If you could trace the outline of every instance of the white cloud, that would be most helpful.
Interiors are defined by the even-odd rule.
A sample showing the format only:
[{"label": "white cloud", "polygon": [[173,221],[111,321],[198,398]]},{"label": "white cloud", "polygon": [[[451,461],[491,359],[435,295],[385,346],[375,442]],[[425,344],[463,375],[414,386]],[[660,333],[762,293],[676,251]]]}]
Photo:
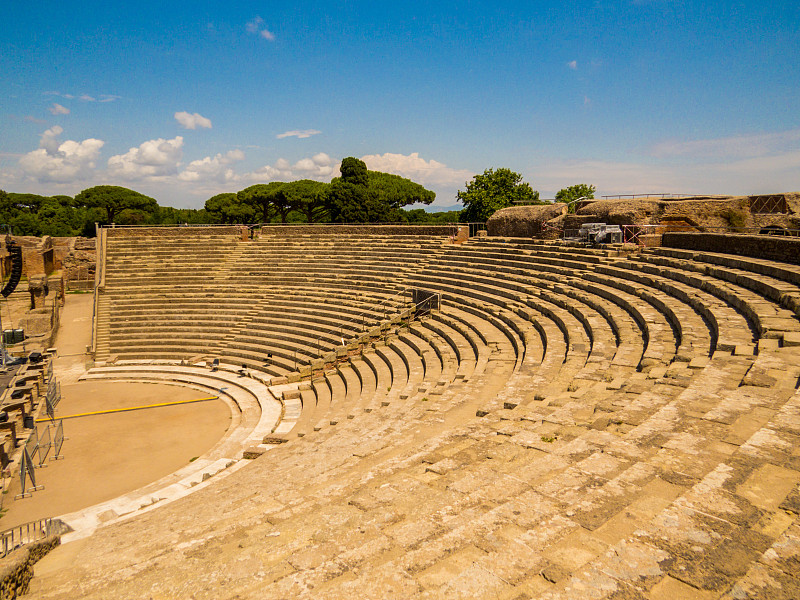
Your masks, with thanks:
[{"label": "white cloud", "polygon": [[122,98],[121,96],[108,94],[100,94],[99,99],[91,95],[85,93],[77,96],[73,94],[63,93],[56,91],[46,91],[43,95],[56,96],[70,100],[78,98],[77,99],[87,102],[101,102],[99,103],[111,102]]},{"label": "white cloud", "polygon": [[650,151],[651,155],[659,158],[672,157],[679,157],[709,159],[719,159],[742,158],[764,156],[776,153],[785,152],[792,149],[800,149],[800,128],[779,132],[733,136],[722,138],[684,141],[670,140],[659,143],[652,147]]},{"label": "white cloud", "polygon": [[290,180],[291,174],[276,167],[269,165],[265,165],[265,166],[244,175],[244,179],[254,182],[265,182],[275,180]]},{"label": "white cloud", "polygon": [[27,115],[24,117],[24,121],[29,122],[30,122],[42,125],[47,124],[47,121],[42,119],[37,118],[31,115]]},{"label": "white cloud", "polygon": [[245,174],[242,178],[250,181],[268,181],[277,180],[290,181],[300,179],[311,179],[323,181],[328,181],[339,173],[339,162],[335,163],[326,153],[318,153],[312,157],[300,159],[293,164],[283,158],[279,158],[274,165],[266,165],[252,172]]},{"label": "white cloud", "polygon": [[289,137],[296,137],[302,139],[308,138],[314,135],[317,135],[322,133],[321,131],[313,129],[308,129],[306,130],[292,130],[281,133],[276,135],[276,139],[281,139]]},{"label": "white cloud", "polygon": [[460,186],[473,177],[474,173],[468,170],[451,168],[440,162],[433,160],[426,161],[415,152],[408,155],[389,153],[381,155],[366,155],[361,158],[370,170],[382,171],[399,175],[405,177],[423,185],[454,186]]},{"label": "white cloud", "polygon": [[146,141],[138,147],[130,148],[126,154],[112,156],[108,161],[108,172],[110,176],[128,180],[134,180],[169,176],[175,174],[182,158],[183,137],[179,136],[169,140],[162,138]]},{"label": "white cloud", "polygon": [[60,143],[57,138],[63,132],[63,128],[57,125],[47,130],[41,135],[40,142],[40,148],[45,149],[47,153],[52,155],[57,153]]},{"label": "white cloud", "polygon": [[331,178],[338,172],[338,163],[334,164],[331,158],[325,153],[318,153],[312,157],[299,160],[293,167],[293,171],[297,172],[305,178],[312,178],[316,179]]},{"label": "white cloud", "polygon": [[224,154],[217,154],[213,157],[208,157],[190,162],[187,166],[178,176],[179,180],[190,182],[213,182],[222,183],[236,181],[238,177],[230,166],[234,162],[243,160],[245,156],[243,152],[238,150],[232,150]]},{"label": "white cloud", "polygon": [[190,113],[183,111],[174,113],[174,117],[181,126],[186,129],[208,128],[212,128],[212,124],[211,120],[196,113]]},{"label": "white cloud", "polygon": [[250,33],[257,33],[261,25],[264,21],[259,15],[252,20],[246,24],[246,30]]},{"label": "white cloud", "polygon": [[54,115],[63,115],[70,114],[70,109],[69,109],[58,103],[54,103],[48,110]]},{"label": "white cloud", "polygon": [[95,168],[95,162],[104,143],[102,140],[91,138],[79,142],[68,140],[62,143],[56,138],[64,131],[60,126],[54,126],[43,133],[40,140],[40,148],[22,156],[18,163],[23,175],[28,178],[41,182],[51,182],[62,183],[85,179],[90,176]]},{"label": "white cloud", "polygon": [[246,24],[247,33],[256,34],[269,41],[275,41],[275,34],[263,27],[264,21],[260,16],[257,16]]},{"label": "white cloud", "polygon": [[578,66],[577,61],[575,60],[573,60],[567,63],[567,67],[572,70],[577,70]]},{"label": "white cloud", "polygon": [[694,161],[689,164],[655,163],[594,160],[550,161],[537,166],[534,171],[541,174],[531,178],[537,188],[553,194],[558,190],[573,184],[583,182],[595,185],[599,195],[658,193],[687,194],[724,194],[739,195],[786,192],[800,190],[800,149],[774,155],[733,160],[725,162],[703,161]]},{"label": "white cloud", "polygon": [[657,193],[688,194],[725,194],[740,195],[783,192],[800,190],[800,128],[776,132],[730,136],[723,138],[691,140],[667,140],[651,146],[642,160],[635,158],[629,161],[610,161],[599,159],[575,160],[551,160],[536,166],[534,170],[538,174],[531,178],[537,188],[551,194],[564,187],[581,182],[593,184],[598,188],[598,195]]}]

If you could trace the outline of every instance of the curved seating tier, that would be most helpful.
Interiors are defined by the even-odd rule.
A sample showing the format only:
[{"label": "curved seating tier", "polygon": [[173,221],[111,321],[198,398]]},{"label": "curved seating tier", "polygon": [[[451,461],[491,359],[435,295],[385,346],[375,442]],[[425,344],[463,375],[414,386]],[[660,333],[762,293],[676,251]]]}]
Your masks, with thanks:
[{"label": "curved seating tier", "polygon": [[[100,597],[110,589],[121,596],[180,583],[180,594],[204,596],[223,584],[228,595],[244,598],[443,597],[551,598],[792,597],[799,588],[795,572],[800,524],[800,394],[796,390],[800,376],[800,269],[767,261],[667,249],[628,254],[520,239],[478,238],[460,246],[422,237],[275,235],[248,242],[230,242],[218,259],[226,268],[184,294],[182,275],[173,271],[173,294],[160,321],[148,309],[169,285],[122,287],[126,275],[110,271],[129,263],[111,261],[100,312],[111,324],[104,339],[106,357],[215,355],[252,366],[276,397],[302,405],[269,435],[280,444],[214,490],[139,521],[144,530],[168,519],[175,537],[137,536],[136,528],[100,532],[81,553],[81,591],[88,597]],[[441,294],[441,308],[405,323],[389,318],[409,305],[394,294],[411,286]],[[50,576],[38,591],[42,598],[69,597],[74,580],[64,574]],[[185,563],[225,576],[186,580]],[[110,545],[137,550],[103,555]],[[191,332],[208,325],[206,341]],[[395,302],[385,315],[381,302]]]}]

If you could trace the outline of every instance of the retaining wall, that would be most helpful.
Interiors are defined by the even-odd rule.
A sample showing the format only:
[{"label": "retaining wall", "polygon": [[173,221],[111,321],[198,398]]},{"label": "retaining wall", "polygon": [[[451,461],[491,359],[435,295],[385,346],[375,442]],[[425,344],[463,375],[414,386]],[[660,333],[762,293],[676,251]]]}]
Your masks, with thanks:
[{"label": "retaining wall", "polygon": [[26,545],[12,552],[0,561],[0,600],[13,600],[27,592],[34,572],[33,565],[54,548],[60,544],[60,536],[54,535]]},{"label": "retaining wall", "polygon": [[214,227],[192,226],[171,226],[167,227],[106,227],[104,228],[108,237],[139,237],[143,236],[160,237],[176,237],[180,236],[191,237],[198,234],[230,235],[239,237],[241,234],[242,226],[224,226]]},{"label": "retaining wall", "polygon": [[261,234],[284,236],[289,237],[297,235],[340,235],[344,236],[365,235],[400,235],[453,236],[458,230],[458,226],[450,225],[395,225],[391,224],[385,225],[346,225],[325,224],[321,225],[274,225],[262,227]]},{"label": "retaining wall", "polygon": [[800,264],[800,238],[784,236],[699,233],[671,232],[662,234],[662,246],[698,251],[722,253],[766,259],[796,264]]}]

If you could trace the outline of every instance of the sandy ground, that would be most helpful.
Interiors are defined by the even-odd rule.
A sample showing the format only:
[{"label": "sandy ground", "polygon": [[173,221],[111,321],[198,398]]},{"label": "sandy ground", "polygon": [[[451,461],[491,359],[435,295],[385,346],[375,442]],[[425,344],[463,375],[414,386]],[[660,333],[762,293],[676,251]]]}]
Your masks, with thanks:
[{"label": "sandy ground", "polygon": [[[221,400],[203,402],[119,413],[68,418],[63,421],[66,440],[62,449],[63,460],[53,460],[51,451],[46,468],[36,469],[37,483],[46,486],[29,497],[13,500],[20,490],[19,478],[15,479],[2,501],[4,513],[0,520],[0,530],[36,519],[69,513],[118,496],[158,479],[184,466],[192,459],[201,455],[217,442],[229,427],[231,416],[228,407]],[[163,384],[109,382],[76,382],[86,363],[85,348],[90,341],[92,298],[89,294],[67,295],[57,343],[59,354],[55,364],[56,374],[62,385],[62,399],[57,409],[57,418],[88,412],[202,398],[203,392],[183,387]],[[39,422],[40,432],[47,425]]]}]

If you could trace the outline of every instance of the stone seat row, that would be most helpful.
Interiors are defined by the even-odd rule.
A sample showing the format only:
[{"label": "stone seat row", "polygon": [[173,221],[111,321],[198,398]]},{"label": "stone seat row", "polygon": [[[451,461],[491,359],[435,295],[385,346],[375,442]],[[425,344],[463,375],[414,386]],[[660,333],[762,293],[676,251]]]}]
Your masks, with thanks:
[{"label": "stone seat row", "polygon": [[[512,335],[512,339],[515,339],[513,337]],[[520,347],[516,348],[519,349],[519,348]]]},{"label": "stone seat row", "polygon": [[[517,350],[519,350],[519,346],[518,345]],[[513,335],[511,339],[514,339]],[[673,320],[675,320],[674,317]]]},{"label": "stone seat row", "polygon": [[[687,491],[691,491],[693,482],[703,483],[696,474],[691,480],[660,479],[667,476],[664,459],[688,455],[677,451],[678,446],[669,446],[645,463],[633,447],[627,447],[617,436],[601,435],[596,431],[585,428],[580,436],[562,435],[550,442],[542,440],[534,441],[528,433],[547,432],[548,421],[517,421],[501,418],[496,421],[488,421],[489,437],[475,430],[464,439],[454,435],[447,440],[438,440],[434,448],[426,448],[431,458],[425,457],[422,464],[430,475],[425,482],[442,482],[449,494],[413,515],[409,513],[403,521],[403,529],[391,528],[387,531],[396,544],[403,532],[416,531],[441,508],[474,490],[481,490],[481,498],[490,490],[503,489],[498,484],[496,462],[491,468],[495,478],[487,479],[482,467],[490,465],[464,451],[486,441],[493,450],[490,460],[509,460],[509,471],[519,475],[521,465],[529,465],[522,476],[527,482],[532,475],[537,482],[538,507],[546,497],[552,519],[580,493],[589,493],[590,504],[578,511],[560,528],[541,539],[542,544],[537,547],[535,560],[571,571],[593,560],[602,561],[604,549],[622,542],[638,524],[647,523]],[[469,524],[462,522],[439,529],[421,528],[428,533],[422,538],[414,536],[404,563],[417,566],[410,572],[415,573],[443,561],[469,544],[479,532],[493,531],[509,524],[508,518],[498,519],[499,515],[525,514],[527,529],[540,527],[545,534],[545,523],[541,522],[541,511],[533,514],[512,509],[513,505],[519,507],[520,492],[528,502],[532,497],[525,490],[516,487],[501,492],[492,505],[505,507],[498,513],[491,509],[493,520]],[[495,586],[524,580],[530,565],[504,562],[498,557],[482,563],[504,577],[497,580]],[[354,495],[351,490],[352,503],[364,510],[386,506],[376,495],[379,488],[387,483],[386,474],[379,480],[363,486]],[[660,486],[662,490],[662,505],[644,510],[643,500],[646,486],[650,486],[650,493]],[[581,556],[570,556],[568,551],[578,539],[570,539],[570,534],[582,533],[578,526],[590,532],[581,534],[584,543]],[[653,403],[661,409],[673,403],[677,389]],[[626,511],[635,522],[624,523],[612,520],[616,514],[624,514],[626,506],[635,505],[635,509]],[[641,432],[628,430],[633,440],[643,440],[640,434],[653,424],[646,418],[639,421],[639,426],[645,426]],[[532,452],[538,457],[548,453],[554,458],[545,465],[526,456]],[[499,541],[488,554],[501,550],[507,545]],[[524,422],[541,424],[539,429],[524,426]],[[553,574],[547,586],[562,580]],[[458,537],[447,534],[459,526]],[[520,453],[526,454],[525,459],[515,462],[509,458],[521,458]],[[399,468],[411,470],[410,460]],[[496,435],[500,430],[491,431],[494,426],[503,428],[503,434]],[[380,553],[368,555],[380,562]],[[422,539],[426,540],[424,553],[419,543]],[[703,465],[691,472],[702,474]],[[375,568],[375,564],[358,562],[370,568]],[[421,493],[428,486],[424,484],[416,490]],[[552,528],[555,522],[550,520],[546,526]],[[293,526],[287,522],[283,532]],[[594,546],[585,542],[596,539]],[[677,440],[683,432],[675,431]],[[503,454],[497,454],[501,449],[509,451]],[[470,481],[474,482],[471,487],[464,487]],[[340,440],[344,431],[337,431]],[[497,572],[504,563],[507,568]]]},{"label": "stone seat row", "polygon": [[[285,306],[273,308],[273,317],[242,315],[227,322],[211,315],[195,316],[193,325],[175,327],[175,323],[187,317],[186,312],[177,309],[172,320],[148,317],[134,321],[116,321],[109,329],[110,352],[121,356],[133,352],[145,352],[147,347],[163,352],[170,344],[181,357],[187,353],[179,349],[182,343],[192,348],[191,353],[210,353],[227,357],[247,358],[260,364],[271,353],[270,363],[278,363],[281,359],[307,364],[316,356],[339,345],[342,339],[348,340],[364,331],[364,321],[369,327],[383,317],[382,313],[360,312],[365,321],[358,319],[359,313],[349,314],[332,309],[328,311],[325,305],[313,312],[304,306],[302,313]],[[264,316],[265,311],[250,311]]]},{"label": "stone seat row", "polygon": [[[291,435],[305,436],[341,422],[389,405],[392,401],[426,394],[441,395],[451,382],[461,380],[473,373],[474,357],[466,355],[465,343],[455,345],[463,355],[463,360],[440,335],[441,329],[429,330],[423,321],[406,330],[400,329],[385,342],[372,348],[325,373],[323,377],[315,379],[312,385],[316,399],[314,407],[303,407],[303,415]],[[459,335],[452,330],[446,334],[452,339]]]},{"label": "stone seat row", "polygon": [[[650,262],[658,262],[657,256],[662,258],[660,264],[670,269],[650,273],[674,278],[688,275],[679,275],[682,271],[697,272],[697,262],[694,267],[687,261],[696,258],[701,262],[720,265],[727,268],[709,270],[707,265],[700,270],[711,277],[704,280],[689,276],[687,283],[715,296],[744,315],[752,322],[752,326],[773,335],[780,336],[783,331],[792,330],[791,319],[787,321],[788,313],[782,313],[774,307],[763,306],[764,297],[789,309],[795,305],[796,286],[800,278],[797,269],[790,265],[782,266],[763,260],[670,249],[654,249],[652,255],[642,254],[640,260]],[[746,271],[766,276],[770,279],[747,277]],[[622,265],[626,268],[642,268],[631,266],[631,261],[625,261]],[[664,262],[663,257],[673,257],[681,260]],[[719,285],[723,281],[733,285]],[[750,295],[745,288],[756,293]]]},{"label": "stone seat row", "polygon": [[800,317],[800,268],[787,264],[780,264],[763,260],[725,255],[717,255],[706,253],[691,253],[688,258],[684,252],[671,249],[670,253],[663,252],[642,255],[641,260],[659,266],[693,271],[702,275],[706,275],[750,291],[760,297],[766,298]]},{"label": "stone seat row", "polygon": [[[765,297],[742,287],[711,276],[697,274],[685,269],[667,268],[632,260],[628,270],[649,283],[664,282],[675,287],[683,283],[684,289],[693,289],[696,296],[704,294],[713,298],[706,300],[710,310],[720,306],[732,309],[746,319],[745,323],[751,329],[761,337],[774,337],[781,338],[783,332],[795,330],[797,321],[793,312],[782,308]],[[735,322],[736,317],[722,317],[726,320],[734,322],[729,326],[741,329]]]},{"label": "stone seat row", "polygon": [[[300,392],[304,403],[316,402],[323,411],[299,415],[294,437],[238,473],[235,486],[165,510],[164,518],[185,540],[199,540],[213,553],[174,549],[174,541],[118,528],[101,538],[98,549],[136,547],[115,569],[89,564],[82,579],[95,595],[132,589],[128,577],[112,575],[140,565],[142,556],[158,556],[158,564],[137,572],[136,589],[156,589],[172,573],[184,573],[187,560],[226,573],[226,593],[247,597],[343,597],[369,593],[376,597],[648,597],[731,596],[791,597],[798,588],[794,571],[800,517],[797,503],[800,400],[789,375],[798,358],[796,347],[759,344],[759,356],[712,348],[713,325],[689,302],[645,283],[589,270],[570,274],[498,272],[494,279],[508,278],[523,291],[491,282],[489,266],[449,277],[453,300],[436,313],[335,369]],[[568,368],[569,341],[548,310],[599,347],[597,359],[609,359],[609,344],[634,353],[642,343],[637,367],[621,363],[619,381],[587,378],[573,386],[572,366]],[[445,363],[415,330],[436,332],[429,342],[475,358],[475,369],[462,380],[445,375]],[[517,381],[519,394],[475,419],[476,409]],[[706,330],[689,348],[691,361],[675,360],[695,326]],[[544,393],[522,395],[535,374],[551,380]],[[205,593],[200,582],[182,580],[183,593]],[[428,394],[433,379],[451,381],[441,395]],[[524,338],[502,315],[524,332],[528,322],[538,335]],[[520,360],[511,341],[515,336],[525,351]],[[60,583],[66,596],[74,591],[74,581]],[[480,298],[461,292],[474,290],[479,282]],[[430,276],[446,278],[450,267]],[[380,386],[396,373],[398,382]],[[760,364],[763,376],[752,376]]]},{"label": "stone seat row", "polygon": [[[675,283],[667,284],[661,281],[638,279],[643,283],[650,284],[648,291],[653,287],[661,289],[682,302],[691,304],[693,308],[692,312],[698,314],[709,324],[715,346],[718,339],[724,349],[732,350],[737,345],[752,344],[752,336],[747,334],[748,328],[743,316],[731,307],[706,292],[694,290],[690,292],[687,288]],[[613,267],[603,265],[585,272],[582,276],[586,278],[592,277],[591,272],[601,273],[605,276],[615,277],[617,281],[621,279],[634,279],[638,276],[629,274],[626,270],[618,270],[619,265],[628,266],[628,262],[624,263],[615,262]],[[679,324],[682,320],[677,317],[676,311],[672,310],[672,320],[674,324]],[[702,330],[693,327],[687,328],[687,332],[696,332]],[[696,345],[701,347],[706,345],[702,337]],[[610,283],[614,283],[614,279],[610,279]]]}]

